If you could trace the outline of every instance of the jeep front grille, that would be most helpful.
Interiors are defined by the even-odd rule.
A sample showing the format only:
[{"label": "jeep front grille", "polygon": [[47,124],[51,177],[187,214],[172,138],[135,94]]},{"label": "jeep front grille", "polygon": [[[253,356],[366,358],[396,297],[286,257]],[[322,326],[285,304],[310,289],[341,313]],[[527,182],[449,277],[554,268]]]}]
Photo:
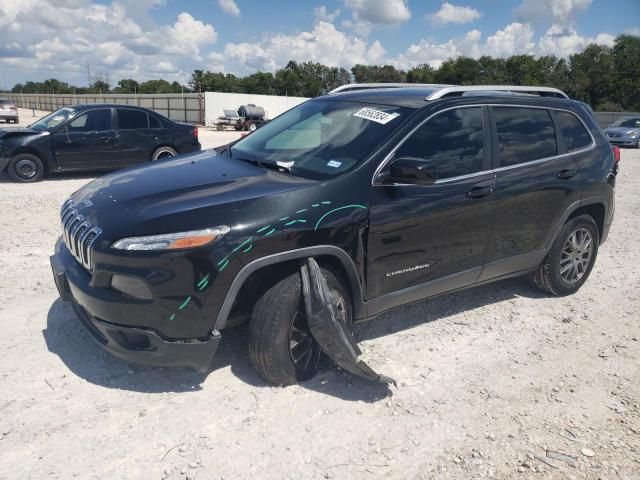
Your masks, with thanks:
[{"label": "jeep front grille", "polygon": [[93,267],[92,258],[92,246],[101,233],[101,229],[87,221],[84,216],[79,214],[70,198],[62,205],[61,212],[61,219],[63,236],[64,242],[70,252],[74,257],[86,270],[91,271]]}]

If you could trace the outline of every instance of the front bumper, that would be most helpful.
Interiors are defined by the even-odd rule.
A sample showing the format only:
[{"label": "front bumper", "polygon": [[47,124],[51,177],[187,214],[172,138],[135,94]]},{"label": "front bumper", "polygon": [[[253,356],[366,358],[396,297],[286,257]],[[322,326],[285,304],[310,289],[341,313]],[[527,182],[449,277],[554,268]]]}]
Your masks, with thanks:
[{"label": "front bumper", "polygon": [[[130,362],[163,367],[187,367],[203,372],[208,370],[221,339],[220,333],[214,329],[207,338],[183,339],[165,339],[153,329],[121,325],[100,317],[98,313],[113,310],[112,301],[91,294],[91,289],[88,282],[84,283],[75,275],[68,275],[68,269],[74,269],[79,267],[73,258],[62,250],[59,244],[54,255],[50,259],[55,283],[62,300],[70,302],[77,317],[91,335],[99,344],[113,355]],[[125,305],[120,305],[120,310],[126,314]]]},{"label": "front bumper", "polygon": [[18,120],[19,118],[18,114],[16,113],[6,113],[0,112],[0,120]]},{"label": "front bumper", "polygon": [[640,138],[622,137],[613,137],[607,136],[609,143],[620,146],[635,146],[639,144]]}]

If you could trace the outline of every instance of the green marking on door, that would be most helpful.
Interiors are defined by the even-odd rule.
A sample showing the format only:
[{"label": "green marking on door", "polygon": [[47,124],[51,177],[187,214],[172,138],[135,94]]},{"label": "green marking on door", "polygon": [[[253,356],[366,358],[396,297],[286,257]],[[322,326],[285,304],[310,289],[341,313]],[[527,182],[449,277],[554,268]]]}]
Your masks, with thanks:
[{"label": "green marking on door", "polygon": [[314,230],[317,230],[321,222],[328,216],[335,212],[346,209],[353,209],[351,208],[360,209],[367,209],[367,207],[363,205],[357,204],[350,204],[352,205],[347,205],[333,209],[326,213],[322,216],[320,218],[317,222],[315,226]]},{"label": "green marking on door", "polygon": [[257,233],[261,233],[266,230],[270,228],[271,226],[272,225],[267,225],[257,230]]},{"label": "green marking on door", "polygon": [[174,314],[172,314],[169,318],[170,322],[171,321],[175,320],[176,316],[175,312]]}]

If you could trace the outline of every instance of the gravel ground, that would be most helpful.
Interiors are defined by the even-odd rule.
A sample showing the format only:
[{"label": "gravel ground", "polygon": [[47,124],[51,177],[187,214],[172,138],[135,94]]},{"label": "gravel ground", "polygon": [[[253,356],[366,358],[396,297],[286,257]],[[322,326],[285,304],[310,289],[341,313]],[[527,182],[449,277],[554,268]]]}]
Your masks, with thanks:
[{"label": "gravel ground", "polygon": [[[302,385],[285,388],[270,388],[255,375],[246,351],[246,329],[227,332],[210,372],[205,377],[190,371],[131,366],[102,351],[76,321],[69,306],[58,299],[47,262],[58,233],[58,207],[67,196],[91,179],[87,176],[55,176],[33,185],[14,184],[0,176],[0,324],[4,332],[0,339],[0,479],[86,478],[123,479],[270,479],[383,478],[406,479],[537,478],[640,479],[640,217],[640,150],[624,150],[618,179],[616,219],[587,284],[575,295],[563,298],[545,297],[523,280],[509,280],[415,304],[384,315],[358,329],[357,335],[374,368],[398,379],[398,388],[377,387],[333,369]],[[215,144],[218,133],[205,134]]]}]

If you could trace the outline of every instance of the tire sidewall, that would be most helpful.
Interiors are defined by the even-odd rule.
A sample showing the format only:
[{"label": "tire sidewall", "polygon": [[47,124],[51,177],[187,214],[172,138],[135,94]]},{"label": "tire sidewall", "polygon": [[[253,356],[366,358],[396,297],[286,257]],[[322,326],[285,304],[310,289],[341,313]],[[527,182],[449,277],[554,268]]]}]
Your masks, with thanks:
[{"label": "tire sidewall", "polygon": [[[289,381],[283,381],[282,384],[289,384],[308,380],[314,377],[320,368],[309,370],[303,370],[296,367],[291,358],[289,351],[289,342],[291,328],[296,311],[300,308],[304,311],[304,300],[301,293],[301,280],[300,273],[296,272],[282,281],[291,283],[287,289],[288,294],[279,300],[286,303],[278,308],[279,314],[274,320],[273,333],[268,346],[274,366],[279,371],[278,377],[289,379]],[[347,307],[347,328],[351,332],[353,320],[353,312],[350,294],[335,274],[329,270],[321,269],[331,290],[337,290],[344,299]],[[250,341],[263,341],[266,339],[250,339]],[[263,319],[255,318],[251,321],[262,321]],[[279,299],[271,299],[275,302]]]},{"label": "tire sidewall", "polygon": [[[164,160],[168,158],[171,158],[176,156],[177,154],[176,150],[171,147],[167,146],[163,146],[156,148],[153,153],[150,161]],[[171,156],[160,158],[158,158],[158,156],[165,152],[170,153],[171,153]]]},{"label": "tire sidewall", "polygon": [[[30,183],[39,181],[43,177],[44,171],[44,164],[38,157],[32,154],[28,154],[19,154],[12,158],[7,168],[8,175],[13,181],[23,183]],[[22,160],[30,160],[35,164],[36,172],[32,177],[26,178],[20,175],[17,170],[17,164]]]},{"label": "tire sidewall", "polygon": [[[590,216],[579,216],[567,223],[554,243],[552,249],[549,259],[550,269],[550,277],[554,290],[561,296],[568,295],[576,292],[587,280],[594,266],[597,257],[599,242],[599,234],[597,226]],[[577,282],[570,284],[564,281],[560,274],[560,260],[563,248],[567,240],[572,233],[579,228],[585,228],[591,233],[593,240],[593,250],[589,265],[584,275]]]}]

